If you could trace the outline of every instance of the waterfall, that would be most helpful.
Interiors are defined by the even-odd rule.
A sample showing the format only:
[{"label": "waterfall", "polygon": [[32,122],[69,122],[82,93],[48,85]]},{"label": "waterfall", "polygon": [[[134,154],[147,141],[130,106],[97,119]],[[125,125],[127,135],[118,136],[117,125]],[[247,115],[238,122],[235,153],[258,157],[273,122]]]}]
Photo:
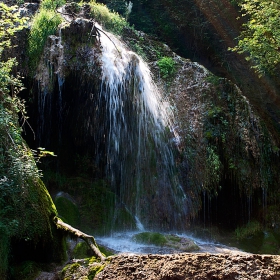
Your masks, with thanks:
[{"label": "waterfall", "polygon": [[[49,41],[37,72],[36,78],[39,82],[38,96],[40,145],[54,151],[58,156],[58,169],[63,169],[71,175],[76,172],[73,160],[74,155],[90,157],[92,166],[90,175],[93,180],[101,179],[109,184],[108,190],[114,194],[116,207],[125,208],[138,228],[166,230],[183,228],[186,223],[188,212],[188,199],[178,180],[174,152],[180,140],[176,134],[169,102],[162,95],[153,81],[148,65],[135,53],[127,49],[123,43],[110,33],[106,36],[100,31],[100,42],[89,42],[88,33],[92,28],[92,22],[80,19],[75,19],[70,26],[59,30],[59,37],[50,36]],[[78,38],[84,42],[73,43],[71,28],[76,28],[85,35]],[[117,224],[118,220],[117,209],[113,216]],[[50,139],[48,144],[45,138]]]},{"label": "waterfall", "polygon": [[98,154],[100,146],[105,142],[106,174],[114,191],[127,206],[133,214],[139,218],[144,224],[153,225],[158,228],[171,228],[182,223],[187,213],[187,198],[177,179],[176,174],[172,139],[176,138],[173,134],[172,117],[169,104],[161,95],[153,81],[149,68],[138,55],[126,49],[124,45],[115,37],[111,33],[108,37],[101,33],[100,41],[102,49],[101,60],[102,73],[98,107],[100,114],[106,114],[103,130],[104,134],[95,141],[98,143],[96,153]]}]

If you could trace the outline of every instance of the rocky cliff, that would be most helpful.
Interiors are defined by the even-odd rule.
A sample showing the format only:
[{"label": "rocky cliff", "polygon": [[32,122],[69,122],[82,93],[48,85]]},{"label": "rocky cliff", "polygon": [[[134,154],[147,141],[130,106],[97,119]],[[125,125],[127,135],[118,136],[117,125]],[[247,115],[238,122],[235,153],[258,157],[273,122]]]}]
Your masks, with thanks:
[{"label": "rocky cliff", "polygon": [[[121,36],[128,46],[126,51],[135,50],[146,59],[153,73],[154,79],[161,93],[162,103],[167,103],[172,114],[172,120],[168,129],[169,136],[172,142],[180,188],[185,194],[185,202],[176,211],[182,211],[184,217],[180,222],[183,228],[188,227],[190,219],[200,214],[202,220],[207,223],[221,224],[232,229],[252,219],[265,220],[268,228],[278,228],[278,209],[274,203],[277,192],[278,176],[278,154],[277,139],[262,117],[262,112],[257,112],[239,88],[229,80],[217,77],[199,64],[183,58],[173,53],[169,47],[142,33],[123,26]],[[90,11],[90,5],[80,6],[69,4],[60,12],[67,15],[57,34],[49,38],[37,69],[32,89],[33,99],[32,119],[38,122],[33,124],[37,137],[37,146],[45,146],[59,155],[54,166],[58,166],[60,173],[67,176],[82,173],[91,180],[101,180],[108,181],[107,173],[108,161],[108,140],[105,136],[110,126],[105,112],[106,104],[104,99],[100,104],[100,90],[102,86],[102,46],[99,38],[100,34]],[[180,227],[173,215],[173,211],[164,198],[173,196],[167,191],[161,193],[152,188],[158,183],[156,173],[163,168],[153,162],[161,157],[156,153],[150,156],[150,164],[139,168],[145,170],[146,178],[142,181],[143,191],[149,197],[139,199],[139,208],[155,206],[150,212],[153,217],[160,214],[157,228],[165,228]],[[136,201],[134,196],[128,196],[123,193],[117,173],[114,173],[115,180],[107,185],[107,190],[119,199],[120,210],[122,204],[131,205]],[[63,191],[70,191],[71,195],[80,197],[78,189],[60,185]],[[121,167],[132,174],[139,172],[128,164]],[[52,178],[49,185],[52,192],[58,191],[57,184]],[[142,213],[141,218],[146,219],[147,226],[154,224],[147,214]],[[146,144],[152,149],[154,144],[149,140]],[[134,218],[128,218],[124,224],[129,224]],[[114,59],[119,59],[116,46]],[[110,165],[111,171],[116,169],[117,165]],[[168,208],[169,214],[165,217],[164,213]],[[131,120],[136,117],[131,113]],[[128,158],[128,153],[121,155]],[[113,189],[111,184],[117,184]],[[114,38],[107,32],[108,37]],[[133,179],[129,184],[134,185]],[[100,141],[104,135],[104,141]],[[152,181],[147,180],[153,177]]]}]

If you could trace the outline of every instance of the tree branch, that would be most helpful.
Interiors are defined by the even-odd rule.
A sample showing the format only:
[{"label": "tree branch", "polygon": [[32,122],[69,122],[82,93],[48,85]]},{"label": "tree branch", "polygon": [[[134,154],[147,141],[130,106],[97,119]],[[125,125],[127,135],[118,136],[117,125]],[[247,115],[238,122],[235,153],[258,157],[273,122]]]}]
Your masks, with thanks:
[{"label": "tree branch", "polygon": [[72,236],[74,237],[83,239],[91,249],[92,250],[94,255],[102,260],[102,261],[106,259],[106,258],[100,251],[93,236],[89,235],[88,235],[64,222],[60,219],[58,217],[54,217],[54,219],[53,220],[58,230],[61,230],[66,232]]}]

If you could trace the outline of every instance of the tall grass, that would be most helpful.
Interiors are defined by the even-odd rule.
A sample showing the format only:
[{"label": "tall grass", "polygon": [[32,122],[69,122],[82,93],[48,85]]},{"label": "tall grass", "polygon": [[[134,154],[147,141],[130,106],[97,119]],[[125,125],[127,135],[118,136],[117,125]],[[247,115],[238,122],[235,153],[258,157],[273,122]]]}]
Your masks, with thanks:
[{"label": "tall grass", "polygon": [[91,0],[90,2],[91,10],[91,14],[94,19],[108,30],[118,35],[122,34],[124,28],[128,26],[128,22],[117,13],[116,12],[112,12],[108,9],[106,5],[101,4],[97,3],[96,2],[95,0]]},{"label": "tall grass", "polygon": [[66,1],[64,0],[44,0],[41,2],[40,9],[50,10],[54,10],[58,7],[60,7],[66,3]]},{"label": "tall grass", "polygon": [[34,16],[30,33],[28,40],[28,50],[29,64],[31,71],[35,70],[37,66],[41,56],[46,42],[49,35],[53,35],[56,33],[58,25],[62,22],[62,18],[59,14],[55,12],[55,9],[50,9],[46,8],[52,4],[50,0],[46,0],[41,3],[41,7],[39,12]]}]

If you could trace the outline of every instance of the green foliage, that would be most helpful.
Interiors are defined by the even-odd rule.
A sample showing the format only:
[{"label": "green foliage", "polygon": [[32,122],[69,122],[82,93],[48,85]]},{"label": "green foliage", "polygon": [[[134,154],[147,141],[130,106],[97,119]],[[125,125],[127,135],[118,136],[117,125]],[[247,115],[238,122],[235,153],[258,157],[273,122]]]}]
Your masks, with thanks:
[{"label": "green foliage", "polygon": [[121,17],[118,13],[114,12],[112,12],[108,9],[106,5],[100,4],[95,2],[97,1],[93,0],[90,3],[92,16],[96,19],[95,20],[101,24],[107,29],[112,32],[116,34],[121,35],[125,27],[128,27],[128,24],[125,19]]},{"label": "green foliage", "polygon": [[14,7],[9,7],[3,3],[1,1],[0,6],[0,17],[1,21],[0,28],[0,57],[4,47],[10,47],[11,45],[10,39],[17,31],[21,30],[26,22],[26,18],[19,18],[19,14],[18,12],[14,12]]},{"label": "green foliage", "polygon": [[[29,64],[32,70],[35,70],[42,54],[46,41],[49,35],[54,35],[57,30],[58,25],[62,22],[61,16],[54,11],[43,8],[41,8],[39,12],[35,16],[32,22],[30,33],[28,40],[28,48]],[[43,1],[41,6],[45,6]]]},{"label": "green foliage", "polygon": [[164,246],[167,242],[167,241],[166,237],[162,234],[155,232],[141,232],[143,233],[139,233],[133,236],[133,240],[136,242],[146,244],[152,244],[158,246]]},{"label": "green foliage", "polygon": [[142,45],[137,42],[132,42],[128,45],[130,45],[131,49],[144,59],[146,58],[146,55],[144,51]]},{"label": "green foliage", "polygon": [[40,9],[50,10],[54,10],[58,8],[59,7],[60,7],[66,3],[66,1],[64,0],[43,0],[40,5]]},{"label": "green foliage", "polygon": [[239,227],[235,230],[235,232],[237,240],[242,240],[248,238],[257,234],[261,232],[262,231],[262,227],[260,223],[258,221],[254,220],[248,222],[245,226]]},{"label": "green foliage", "polygon": [[[1,241],[0,250],[0,256],[1,262],[0,269],[1,279],[5,279],[5,275],[8,269],[12,270],[9,264],[9,248],[12,244],[11,239],[15,242],[26,242],[35,248],[38,244],[44,241],[47,250],[55,260],[54,252],[50,249],[56,247],[57,250],[61,250],[61,244],[52,224],[52,217],[57,214],[55,207],[48,192],[40,179],[41,173],[38,169],[32,153],[21,136],[22,130],[18,123],[18,114],[20,113],[24,122],[27,120],[24,103],[17,95],[23,86],[19,78],[12,75],[12,71],[16,63],[15,59],[7,59],[5,62],[1,56],[0,65],[0,222]],[[0,56],[2,53],[3,49],[11,46],[10,40],[14,33],[22,28],[24,21],[17,18],[17,13],[11,12],[14,10],[0,3],[0,13],[1,17],[0,32]],[[25,273],[34,273],[31,263],[24,265]],[[16,255],[18,248],[13,248],[13,253]],[[56,251],[56,255],[61,256],[60,251]],[[19,278],[24,279],[23,274]],[[17,273],[15,267],[14,272]]]},{"label": "green foliage", "polygon": [[214,147],[209,146],[206,148],[207,152],[207,181],[209,185],[215,186],[219,183],[220,179],[221,167],[221,162],[219,156],[215,151]]},{"label": "green foliage", "polygon": [[[0,60],[1,71],[0,69],[0,87],[1,91],[0,114],[0,207],[0,213],[1,223],[5,225],[8,236],[20,236],[28,239],[33,238],[40,232],[47,229],[38,221],[38,227],[28,227],[36,221],[32,218],[34,211],[39,213],[46,210],[46,208],[36,209],[37,204],[42,202],[41,206],[46,206],[51,212],[55,213],[55,208],[52,207],[51,200],[49,195],[41,184],[40,177],[41,174],[36,165],[32,153],[23,140],[21,136],[21,129],[18,124],[18,115],[19,111],[26,120],[24,103],[15,95],[22,89],[22,85],[19,79],[11,75],[12,69],[16,63],[14,59],[9,59],[6,61]],[[22,21],[16,19],[15,15],[11,16],[11,9],[6,7],[1,4],[0,6],[4,14],[8,19],[6,29],[1,29],[1,47],[10,47],[10,38],[16,30],[20,30],[20,24]],[[51,213],[42,213],[40,219],[44,220]],[[31,207],[27,211],[25,201],[29,201]],[[25,211],[25,215],[21,214]]]},{"label": "green foliage", "polygon": [[175,61],[170,57],[161,57],[163,58],[159,59],[157,63],[160,69],[161,76],[165,79],[170,78],[174,74],[176,69],[175,68]]},{"label": "green foliage", "polygon": [[247,55],[246,59],[253,63],[253,68],[261,75],[267,72],[273,74],[280,62],[280,31],[279,27],[280,23],[280,4],[278,1],[258,0],[253,1],[249,0],[243,0],[240,5],[243,12],[243,16],[247,16],[248,20],[244,25],[245,30],[241,32],[241,34],[238,39],[238,45],[231,50]]}]

